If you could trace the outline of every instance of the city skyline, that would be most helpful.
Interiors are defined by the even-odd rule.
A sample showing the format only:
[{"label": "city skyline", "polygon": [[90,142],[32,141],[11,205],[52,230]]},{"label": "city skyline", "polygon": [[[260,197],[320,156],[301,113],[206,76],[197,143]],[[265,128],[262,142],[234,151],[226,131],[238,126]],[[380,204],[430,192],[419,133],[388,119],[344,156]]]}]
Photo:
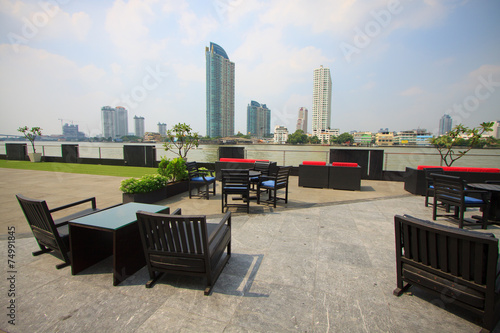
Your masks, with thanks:
[{"label": "city skyline", "polygon": [[450,114],[454,123],[474,127],[485,121],[498,121],[500,100],[500,25],[497,18],[500,11],[500,2],[489,0],[466,1],[456,0],[419,2],[406,0],[361,2],[343,1],[288,2],[283,0],[264,1],[217,0],[208,2],[119,0],[110,2],[71,2],[54,0],[48,3],[6,0],[0,3],[0,107],[4,116],[0,126],[0,134],[15,134],[19,126],[40,126],[45,134],[61,134],[60,119],[79,125],[79,130],[92,137],[102,133],[99,109],[104,105],[123,106],[132,114],[145,116],[147,133],[155,131],[157,122],[186,123],[202,135],[206,135],[206,62],[203,51],[212,41],[222,46],[236,66],[234,108],[234,132],[246,132],[246,106],[250,100],[264,101],[272,111],[271,128],[279,124],[293,130],[296,126],[298,109],[302,106],[312,110],[313,92],[312,71],[321,65],[332,70],[333,83],[331,127],[343,132],[360,131],[377,131],[380,127],[396,131],[425,128],[437,135],[442,114]]}]

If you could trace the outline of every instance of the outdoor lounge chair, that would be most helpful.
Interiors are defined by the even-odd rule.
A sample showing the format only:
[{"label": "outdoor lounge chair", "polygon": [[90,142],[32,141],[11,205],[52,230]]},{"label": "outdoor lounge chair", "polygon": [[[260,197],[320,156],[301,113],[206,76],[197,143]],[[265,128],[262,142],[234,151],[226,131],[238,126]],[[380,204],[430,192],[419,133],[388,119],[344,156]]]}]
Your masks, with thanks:
[{"label": "outdoor lounge chair", "polygon": [[257,171],[261,173],[260,176],[255,176],[250,178],[250,181],[252,186],[252,190],[256,190],[256,188],[260,180],[261,175],[262,176],[267,176],[270,174],[270,170],[271,162],[267,161],[256,161],[252,170]]},{"label": "outdoor lounge chair", "polygon": [[[207,197],[205,198],[209,200],[209,193],[216,195],[216,180],[213,175],[213,171],[207,170],[199,170],[196,162],[187,162],[186,165],[188,171],[189,177],[188,183],[189,187],[189,198],[192,198],[192,189],[197,188],[198,192],[197,196]],[[209,190],[211,184],[214,186],[212,191]],[[205,186],[205,190],[199,190]]]},{"label": "outdoor lounge chair", "polygon": [[[479,207],[483,211],[482,218],[482,228],[486,230],[487,224],[487,215],[489,211],[490,199],[491,193],[487,191],[475,190],[470,190],[466,189],[465,183],[460,177],[436,174],[432,174],[434,189],[433,220],[436,220],[436,216],[448,216],[452,217],[458,221],[459,228],[463,228],[464,224],[473,225],[477,225],[477,223],[472,223],[464,220],[464,214],[467,207]],[[437,215],[437,202],[439,201],[446,205],[453,206],[455,207],[453,215]],[[471,195],[475,195],[475,197],[469,196]]]},{"label": "outdoor lounge chair", "polygon": [[[181,209],[178,209],[171,215],[138,211],[136,214],[148,269],[151,280],[146,283],[146,288],[151,288],[163,273],[169,273],[187,275],[202,276],[206,277],[206,287],[204,291],[204,295],[210,295],[215,283],[231,255],[231,213],[227,212],[218,224],[206,222],[206,216],[181,216]],[[227,254],[223,255],[226,248]]]},{"label": "outdoor lounge chair", "polygon": [[429,197],[433,197],[434,195],[434,189],[433,180],[431,174],[444,174],[444,170],[441,168],[425,168],[424,170],[426,182],[425,203],[425,207],[428,207],[428,203]]},{"label": "outdoor lounge chair", "polygon": [[[224,208],[241,206],[246,207],[247,213],[249,213],[249,206],[250,202],[249,198],[250,188],[249,169],[221,169],[222,179],[222,212],[224,212]],[[228,195],[241,195],[242,203],[244,204],[228,203]]]},{"label": "outdoor lounge chair", "polygon": [[[260,198],[261,190],[269,190],[269,197],[268,202],[273,202],[273,207],[276,208],[276,203],[278,199],[283,200],[287,203],[288,201],[288,188],[289,176],[291,168],[290,166],[285,166],[283,167],[278,167],[278,169],[275,176],[269,176],[261,177],[261,182],[259,182],[257,189],[257,203],[260,204]],[[277,195],[278,190],[285,189],[285,197],[280,199]]]},{"label": "outdoor lounge chair", "polygon": [[498,321],[500,300],[498,276],[498,240],[493,234],[460,229],[410,217],[396,215],[394,219],[395,227],[397,286],[393,293],[397,296],[401,295],[412,285],[425,290],[436,295],[433,302],[442,302],[442,306],[452,303],[472,313],[481,316],[483,329],[490,331],[494,329]]},{"label": "outdoor lounge chair", "polygon": [[[93,213],[97,211],[95,197],[90,198],[55,208],[49,210],[45,200],[37,200],[27,198],[18,193],[16,197],[32,230],[34,236],[41,250],[31,253],[35,256],[48,252],[52,252],[55,256],[64,261],[64,263],[56,265],[57,270],[72,264],[68,253],[70,249],[69,244],[69,238],[68,221],[80,217]],[[91,208],[86,209],[57,220],[53,220],[52,213],[82,204],[87,202],[91,202]]]}]

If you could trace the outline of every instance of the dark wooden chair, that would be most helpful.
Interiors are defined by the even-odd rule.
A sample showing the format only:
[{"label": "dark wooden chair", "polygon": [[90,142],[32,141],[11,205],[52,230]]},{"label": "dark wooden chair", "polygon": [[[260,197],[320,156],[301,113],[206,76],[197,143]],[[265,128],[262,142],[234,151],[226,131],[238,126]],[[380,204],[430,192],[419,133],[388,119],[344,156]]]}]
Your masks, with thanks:
[{"label": "dark wooden chair", "polygon": [[[146,283],[146,288],[151,288],[158,279],[165,273],[200,276],[205,276],[206,282],[205,295],[210,295],[215,283],[231,255],[231,213],[227,212],[218,224],[206,222],[206,216],[183,216],[178,208],[172,215],[145,212],[141,211],[137,212],[137,219],[148,269],[151,280]],[[224,253],[227,248],[226,256]]]},{"label": "dark wooden chair", "polygon": [[[249,169],[221,169],[222,179],[222,212],[224,212],[224,208],[233,207],[246,207],[247,213],[249,213],[249,206],[250,202],[249,198],[250,188]],[[232,203],[228,203],[228,195],[240,195],[243,203],[241,204]]]},{"label": "dark wooden chair", "polygon": [[482,320],[482,327],[487,330],[493,330],[498,320],[499,308],[498,277],[498,240],[491,234],[454,228],[414,218],[410,216],[403,216],[395,215],[395,222],[396,263],[397,273],[397,287],[394,291],[394,295],[400,296],[412,285],[416,286],[435,294],[439,299],[446,297],[446,303],[452,303],[480,316]]},{"label": "dark wooden chair", "polygon": [[252,170],[260,172],[260,176],[255,176],[250,178],[251,186],[251,190],[256,190],[256,188],[260,180],[261,175],[262,176],[266,176],[270,175],[270,170],[271,162],[269,161],[256,161]]},{"label": "dark wooden chair", "polygon": [[426,183],[425,202],[425,207],[428,207],[428,203],[429,197],[433,197],[434,195],[434,189],[433,180],[431,174],[444,174],[444,170],[441,168],[425,168],[424,171]]},{"label": "dark wooden chair", "polygon": [[[481,221],[483,230],[487,228],[487,213],[489,209],[491,192],[486,191],[465,189],[465,183],[460,177],[436,174],[435,173],[431,175],[433,179],[434,191],[433,220],[436,220],[436,216],[445,216],[452,217],[458,221],[459,228],[463,228],[464,224],[471,225],[478,225],[474,222],[464,220],[464,213],[468,207],[479,207],[483,212]],[[455,208],[453,216],[449,214],[439,215],[437,214],[437,201]],[[469,196],[473,195],[477,197]],[[482,198],[476,198],[480,196]]]},{"label": "dark wooden chair", "polygon": [[[192,189],[195,188],[198,192],[197,196],[205,197],[209,201],[209,194],[212,193],[215,197],[216,193],[216,179],[213,175],[213,171],[209,170],[199,170],[196,162],[187,162],[186,165],[188,171],[189,177],[188,183],[189,187],[189,198],[192,198]],[[210,191],[210,187],[211,183],[213,185],[213,189],[214,190]],[[203,188],[206,190],[199,190]]]},{"label": "dark wooden chair", "polygon": [[[269,190],[269,197],[268,202],[273,202],[273,207],[276,208],[276,203],[278,199],[283,200],[287,203],[288,201],[288,189],[289,177],[291,166],[286,166],[282,167],[278,167],[278,169],[275,176],[271,176],[261,177],[261,182],[258,183],[257,192],[257,203],[260,204],[260,195],[262,190]],[[285,197],[283,198],[278,197],[278,190],[285,189]]]},{"label": "dark wooden chair", "polygon": [[[75,202],[49,210],[46,201],[27,198],[18,193],[16,197],[32,230],[34,236],[41,250],[31,253],[35,256],[45,253],[52,252],[55,256],[64,261],[64,263],[55,266],[58,270],[71,264],[70,257],[68,253],[70,249],[69,242],[69,238],[68,221],[80,217],[97,212],[95,197]],[[91,208],[86,209],[62,218],[54,220],[51,214],[55,212],[76,206],[87,202],[91,202]]]}]

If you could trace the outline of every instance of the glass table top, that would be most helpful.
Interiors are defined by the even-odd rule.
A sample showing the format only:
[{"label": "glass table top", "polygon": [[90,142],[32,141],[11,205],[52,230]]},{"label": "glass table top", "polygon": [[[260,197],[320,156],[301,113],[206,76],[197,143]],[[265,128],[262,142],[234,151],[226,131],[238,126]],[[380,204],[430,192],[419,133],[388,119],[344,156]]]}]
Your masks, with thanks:
[{"label": "glass table top", "polygon": [[156,213],[168,208],[168,206],[164,206],[151,204],[133,203],[128,203],[105,210],[69,221],[69,223],[80,225],[103,228],[115,230],[136,221],[136,212],[140,210],[153,213]]}]

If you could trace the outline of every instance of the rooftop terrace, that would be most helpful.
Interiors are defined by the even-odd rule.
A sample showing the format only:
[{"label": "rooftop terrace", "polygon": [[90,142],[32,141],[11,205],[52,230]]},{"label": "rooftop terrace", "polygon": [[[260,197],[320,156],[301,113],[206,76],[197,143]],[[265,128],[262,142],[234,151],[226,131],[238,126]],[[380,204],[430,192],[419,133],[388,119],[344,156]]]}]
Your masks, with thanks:
[{"label": "rooftop terrace", "polygon": [[[7,278],[7,226],[16,226],[16,326],[9,324],[7,315],[9,281],[0,282],[0,304],[4,311],[0,324],[0,329],[9,332],[153,332],[157,331],[182,332],[280,332],[288,331],[315,332],[365,331],[404,332],[440,331],[445,332],[473,332],[481,330],[473,317],[448,302],[416,288],[400,297],[393,296],[396,280],[393,215],[407,214],[430,220],[433,209],[424,207],[424,198],[404,192],[403,183],[362,180],[362,190],[358,192],[299,188],[296,177],[292,177],[288,205],[279,202],[277,209],[252,202],[249,214],[234,210],[232,225],[232,256],[216,284],[212,296],[203,296],[204,283],[197,278],[178,276],[165,276],[151,290],[143,287],[149,276],[145,267],[117,287],[112,286],[111,257],[73,277],[69,266],[57,271],[54,266],[61,261],[50,255],[32,256],[37,246],[14,195],[19,192],[29,197],[46,199],[50,208],[95,195],[100,208],[121,202],[120,182],[123,178],[8,169],[0,169],[0,212],[3,218],[0,223],[0,248],[3,276]],[[182,208],[184,214],[205,214],[214,219],[222,217],[219,188],[218,195],[207,200],[188,198],[187,193],[159,202],[172,208]],[[486,230],[500,236],[500,229],[495,225]],[[439,223],[448,224],[443,218]]]}]

